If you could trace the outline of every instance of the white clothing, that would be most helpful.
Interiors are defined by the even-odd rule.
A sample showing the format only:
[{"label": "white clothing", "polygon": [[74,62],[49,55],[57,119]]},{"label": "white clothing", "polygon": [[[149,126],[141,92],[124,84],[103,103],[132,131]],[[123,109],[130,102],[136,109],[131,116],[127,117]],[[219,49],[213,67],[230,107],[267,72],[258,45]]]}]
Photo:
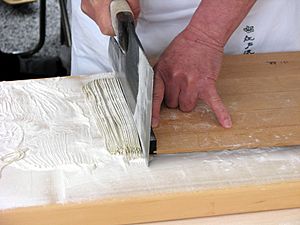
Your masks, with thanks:
[{"label": "white clothing", "polygon": [[[293,51],[300,50],[300,0],[258,0],[247,16],[233,34],[226,45],[225,50],[225,54],[248,54],[266,52],[272,52]],[[201,1],[202,0],[191,0],[187,1],[177,0],[140,0],[141,6],[141,12],[137,26],[137,33],[148,56],[159,56],[177,34],[181,32],[189,22],[191,17]],[[73,42],[72,51],[72,66],[71,71],[73,75],[85,75],[111,71],[110,63],[108,57],[108,37],[102,34],[96,24],[81,11],[80,6],[81,0],[72,0],[72,38]]]}]

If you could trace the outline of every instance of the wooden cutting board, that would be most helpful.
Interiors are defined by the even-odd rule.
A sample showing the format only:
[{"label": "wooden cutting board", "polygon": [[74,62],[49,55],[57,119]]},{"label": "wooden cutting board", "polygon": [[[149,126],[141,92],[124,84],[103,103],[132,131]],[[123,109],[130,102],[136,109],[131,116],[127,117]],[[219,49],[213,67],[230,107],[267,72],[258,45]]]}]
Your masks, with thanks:
[{"label": "wooden cutting board", "polygon": [[264,147],[300,145],[300,52],[293,53],[281,53],[249,55],[229,56],[225,57],[221,73],[217,84],[218,90],[232,117],[233,125],[232,129],[225,129],[220,126],[211,110],[204,104],[200,102],[192,113],[184,113],[176,109],[167,109],[165,106],[161,111],[161,119],[160,126],[154,130],[158,141],[158,146],[157,150],[158,154],[217,150]]}]

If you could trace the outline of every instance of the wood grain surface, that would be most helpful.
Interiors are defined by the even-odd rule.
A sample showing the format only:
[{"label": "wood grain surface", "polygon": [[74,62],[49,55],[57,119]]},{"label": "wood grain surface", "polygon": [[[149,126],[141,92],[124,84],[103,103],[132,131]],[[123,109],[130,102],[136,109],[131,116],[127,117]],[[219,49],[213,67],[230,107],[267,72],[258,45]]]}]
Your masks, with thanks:
[{"label": "wood grain surface", "polygon": [[143,225],[242,225],[278,225],[282,224],[295,225],[300,225],[300,208],[297,209],[279,210],[275,211],[259,212],[255,213],[239,214],[223,216],[211,217],[192,219],[186,220],[182,220],[163,222],[148,223]]},{"label": "wood grain surface", "polygon": [[99,201],[71,204],[60,204],[36,207],[21,208],[17,209],[2,211],[0,214],[0,225],[18,225],[22,224],[27,225],[63,225],[67,224],[78,225],[100,225],[131,224],[161,221],[221,215],[282,209],[295,208],[300,208],[300,182],[291,182],[256,185],[235,187],[223,189],[214,189],[195,192],[173,193],[157,195],[139,196],[132,198],[115,199],[104,201]]},{"label": "wood grain surface", "polygon": [[158,154],[171,153],[203,151],[246,148],[266,147],[275,146],[287,146],[300,145],[300,53],[296,52],[292,53],[282,53],[230,56],[225,57],[221,73],[217,85],[218,91],[231,114],[234,126],[230,129],[225,129],[220,126],[211,110],[204,104],[200,102],[192,113],[184,113],[176,109],[167,109],[165,106],[161,111],[161,119],[160,126],[154,130],[158,141]]}]

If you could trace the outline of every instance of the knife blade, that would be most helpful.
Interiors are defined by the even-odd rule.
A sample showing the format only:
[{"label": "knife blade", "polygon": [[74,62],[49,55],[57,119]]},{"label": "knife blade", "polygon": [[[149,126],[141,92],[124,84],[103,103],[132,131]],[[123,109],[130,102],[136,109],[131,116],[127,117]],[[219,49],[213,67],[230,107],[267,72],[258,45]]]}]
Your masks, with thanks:
[{"label": "knife blade", "polygon": [[133,116],[138,133],[140,142],[145,160],[147,165],[149,164],[149,152],[156,150],[156,140],[151,131],[152,94],[153,90],[153,82],[154,72],[146,57],[141,43],[135,31],[134,19],[133,14],[126,0],[113,0],[110,7],[113,27],[117,37],[111,37],[109,43],[109,55],[112,63],[113,69],[120,81],[123,93]]}]

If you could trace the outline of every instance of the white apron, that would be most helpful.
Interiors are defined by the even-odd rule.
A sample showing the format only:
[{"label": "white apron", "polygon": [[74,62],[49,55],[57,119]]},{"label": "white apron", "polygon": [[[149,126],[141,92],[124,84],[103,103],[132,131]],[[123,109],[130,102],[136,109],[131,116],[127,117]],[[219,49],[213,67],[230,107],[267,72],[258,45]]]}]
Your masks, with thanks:
[{"label": "white apron", "polygon": [[[233,34],[226,45],[225,50],[225,54],[251,54],[265,52],[300,51],[300,0],[258,0],[247,16]],[[191,17],[198,6],[201,0],[191,0],[187,1],[177,0],[140,0],[141,6],[141,13],[137,27],[137,32],[148,56],[159,56],[176,35],[183,30],[189,22]],[[72,51],[72,66],[71,71],[72,75],[85,75],[111,71],[107,50],[108,46],[108,37],[101,34],[99,29],[96,24],[83,13],[80,8],[80,4],[81,0],[72,0],[72,38],[73,42]]]}]

